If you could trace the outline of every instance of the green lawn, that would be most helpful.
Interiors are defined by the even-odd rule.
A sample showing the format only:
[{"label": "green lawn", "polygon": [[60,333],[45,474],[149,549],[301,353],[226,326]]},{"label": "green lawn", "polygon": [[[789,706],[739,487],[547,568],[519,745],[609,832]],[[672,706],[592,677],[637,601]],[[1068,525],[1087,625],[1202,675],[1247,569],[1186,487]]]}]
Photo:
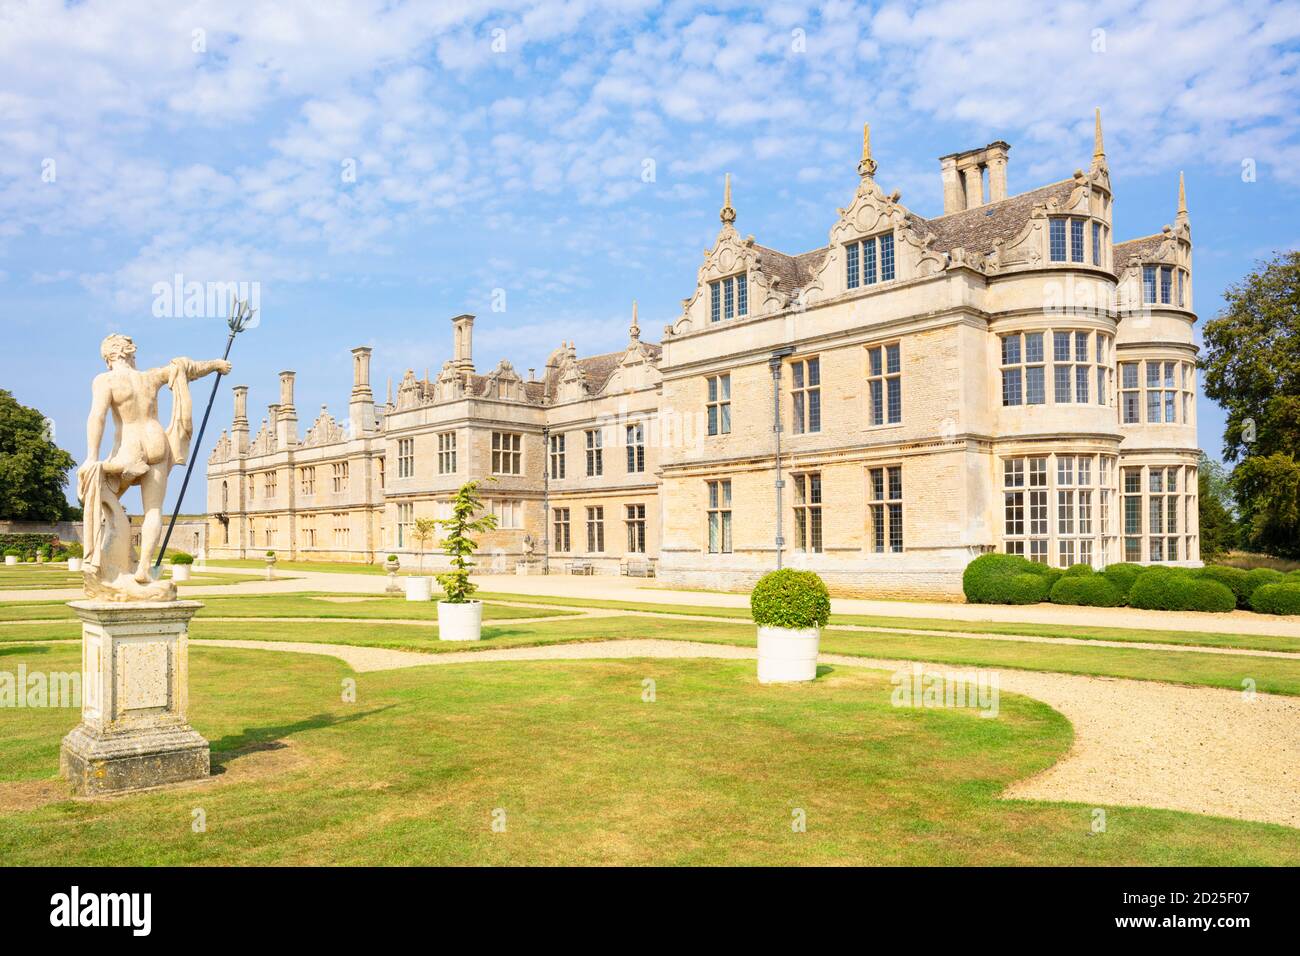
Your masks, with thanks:
[{"label": "green lawn", "polygon": [[[1080,625],[966,621],[960,620],[878,615],[833,614],[829,624],[945,632],[1075,638],[1074,639],[1183,644],[1217,647],[1284,651],[1300,653],[1300,638],[1138,628],[1093,627]],[[705,616],[750,621],[750,609],[595,599],[579,599],[545,596],[525,596],[481,591],[477,596],[484,600],[526,602],[532,604],[628,610],[691,616]]]},{"label": "green lawn", "polygon": [[[369,564],[345,562],[294,561],[279,559],[275,565],[277,572],[283,570],[314,571],[328,573],[344,573],[387,574],[382,564]],[[250,559],[209,559],[208,565],[218,567],[266,570],[265,560],[260,557]]]},{"label": "green lawn", "polygon": [[[82,587],[83,574],[69,572],[64,564],[22,564],[10,567],[0,564],[0,590],[47,590]],[[263,579],[264,575],[246,575],[216,574],[193,571],[189,585],[223,585]]]},{"label": "green lawn", "polygon": [[[780,864],[1300,865],[1300,830],[1158,810],[1110,808],[1106,833],[1091,833],[1091,806],[998,800],[1005,785],[1047,767],[1067,751],[1072,736],[1065,718],[1038,702],[1004,693],[998,720],[980,719],[973,710],[900,710],[890,706],[888,675],[851,669],[831,670],[811,685],[759,687],[751,662],[632,660],[427,667],[356,675],[332,658],[196,647],[191,656],[191,713],[195,727],[212,742],[215,777],[205,784],[101,801],[69,801],[53,777],[60,737],[77,721],[73,710],[0,709],[0,856],[8,865],[337,864]],[[79,665],[75,646],[0,648],[0,666],[68,670]],[[343,679],[356,679],[357,703],[341,701]],[[655,680],[655,702],[641,700],[646,678]],[[492,831],[493,811],[504,812],[505,832]],[[794,811],[806,815],[806,832],[793,832]],[[205,833],[191,828],[196,808],[206,817]]]}]

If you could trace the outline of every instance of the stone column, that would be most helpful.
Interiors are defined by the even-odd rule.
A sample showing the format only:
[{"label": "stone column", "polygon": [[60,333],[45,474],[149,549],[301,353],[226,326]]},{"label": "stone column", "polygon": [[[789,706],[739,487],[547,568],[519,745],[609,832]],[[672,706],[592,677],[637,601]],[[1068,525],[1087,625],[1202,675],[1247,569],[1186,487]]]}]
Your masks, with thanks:
[{"label": "stone column", "polygon": [[86,796],[141,789],[206,777],[210,771],[209,743],[189,725],[187,717],[188,677],[188,623],[202,603],[194,601],[124,603],[87,600],[68,603],[83,623],[82,722],[62,740],[60,771],[69,780],[74,794]]},{"label": "stone column", "polygon": [[983,189],[983,175],[982,168],[978,165],[969,165],[961,170],[964,180],[966,209],[976,208],[984,204]]}]

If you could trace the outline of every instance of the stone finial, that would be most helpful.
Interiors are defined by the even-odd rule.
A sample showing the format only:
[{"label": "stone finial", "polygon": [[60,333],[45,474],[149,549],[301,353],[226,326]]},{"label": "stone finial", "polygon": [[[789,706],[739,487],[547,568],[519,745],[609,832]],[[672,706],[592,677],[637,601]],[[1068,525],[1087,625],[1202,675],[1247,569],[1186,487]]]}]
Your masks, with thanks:
[{"label": "stone finial", "polygon": [[874,176],[877,166],[871,155],[870,134],[869,123],[864,123],[863,134],[862,155],[858,167],[858,171],[861,177],[866,178]]},{"label": "stone finial", "polygon": [[632,308],[632,317],[631,324],[629,328],[629,336],[632,343],[639,342],[640,331],[638,320],[637,301],[633,299]]},{"label": "stone finial", "polygon": [[1104,161],[1105,157],[1100,109],[1098,106],[1095,110],[1095,118],[1094,141],[1093,163],[1094,167],[1098,166]]},{"label": "stone finial", "polygon": [[720,218],[722,223],[728,226],[733,224],[736,218],[736,212],[732,205],[730,178],[730,174],[726,173],[724,181],[724,202],[720,212]]},{"label": "stone finial", "polygon": [[1180,171],[1179,178],[1179,187],[1177,215],[1181,218],[1187,218],[1188,214],[1184,176],[1184,172]]}]

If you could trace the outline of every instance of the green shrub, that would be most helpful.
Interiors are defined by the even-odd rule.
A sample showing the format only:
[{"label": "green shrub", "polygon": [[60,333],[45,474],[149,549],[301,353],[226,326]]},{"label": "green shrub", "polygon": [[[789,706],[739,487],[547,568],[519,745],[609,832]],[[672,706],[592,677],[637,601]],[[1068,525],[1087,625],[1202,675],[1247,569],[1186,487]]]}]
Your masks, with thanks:
[{"label": "green shrub", "polygon": [[814,572],[783,569],[765,574],[756,584],[751,594],[751,608],[753,620],[758,625],[793,629],[818,628],[825,626],[830,616],[829,594],[823,581]]},{"label": "green shrub", "polygon": [[1067,572],[1051,589],[1050,596],[1052,603],[1066,605],[1105,607],[1116,607],[1122,605],[1122,597],[1117,587],[1104,576],[1096,574],[1071,574]]},{"label": "green shrub", "polygon": [[1105,567],[1102,573],[1117,589],[1123,599],[1127,600],[1127,596],[1134,582],[1141,573],[1147,569],[1143,566],[1135,563],[1117,563]]},{"label": "green shrub", "polygon": [[1300,615],[1300,582],[1287,581],[1283,583],[1265,584],[1257,588],[1251,596],[1251,608],[1259,613],[1274,614]]},{"label": "green shrub", "polygon": [[1248,601],[1258,587],[1265,585],[1282,583],[1287,580],[1287,575],[1270,568],[1255,568],[1248,571],[1245,578],[1245,595]]},{"label": "green shrub", "polygon": [[194,561],[193,555],[182,551],[177,551],[172,554],[169,560],[172,565],[192,565]]},{"label": "green shrub", "polygon": [[1224,612],[1233,610],[1236,606],[1236,598],[1231,589],[1218,581],[1194,577],[1183,569],[1157,567],[1146,569],[1134,582],[1128,594],[1128,605],[1140,609]]},{"label": "green shrub", "polygon": [[1249,608],[1250,593],[1247,589],[1247,572],[1243,569],[1220,565],[1208,565],[1193,572],[1193,577],[1217,581],[1232,590],[1237,603],[1238,608]]},{"label": "green shrub", "polygon": [[1095,574],[1095,572],[1091,565],[1086,563],[1077,563],[1070,566],[1064,570],[1063,575],[1065,577],[1087,576]]},{"label": "green shrub", "polygon": [[52,545],[58,540],[56,535],[47,533],[0,533],[0,547],[16,549],[20,556],[34,551],[39,547]]},{"label": "green shrub", "polygon": [[8,556],[21,557],[21,553],[18,549],[14,548],[9,548],[4,550],[4,556]]},{"label": "green shrub", "polygon": [[[970,603],[1012,603],[1017,604],[1034,603],[1045,600],[1051,584],[1045,577],[1045,572],[1052,570],[1018,555],[998,554],[984,554],[969,563],[963,574],[963,590]],[[1012,586],[1013,579],[1025,575],[1038,579],[1031,584],[1022,583]]]},{"label": "green shrub", "polygon": [[84,548],[82,544],[78,542],[71,542],[66,545],[65,550],[67,557],[72,558],[80,558],[84,557]]}]

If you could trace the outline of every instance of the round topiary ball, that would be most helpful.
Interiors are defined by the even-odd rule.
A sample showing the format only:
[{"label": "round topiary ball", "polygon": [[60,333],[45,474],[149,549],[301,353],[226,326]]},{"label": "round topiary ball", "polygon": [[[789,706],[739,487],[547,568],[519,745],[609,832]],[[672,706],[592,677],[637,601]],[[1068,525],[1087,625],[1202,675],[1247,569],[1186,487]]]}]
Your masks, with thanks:
[{"label": "round topiary ball", "polygon": [[819,576],[813,572],[790,569],[783,569],[765,574],[756,584],[751,594],[751,612],[756,625],[792,629],[821,628],[827,623],[830,613],[830,601],[827,588]]},{"label": "round topiary ball", "polygon": [[1050,600],[1056,604],[1101,607],[1114,607],[1122,605],[1122,597],[1117,587],[1104,576],[1096,574],[1084,575],[1071,575],[1067,573],[1053,587],[1050,593]]}]

